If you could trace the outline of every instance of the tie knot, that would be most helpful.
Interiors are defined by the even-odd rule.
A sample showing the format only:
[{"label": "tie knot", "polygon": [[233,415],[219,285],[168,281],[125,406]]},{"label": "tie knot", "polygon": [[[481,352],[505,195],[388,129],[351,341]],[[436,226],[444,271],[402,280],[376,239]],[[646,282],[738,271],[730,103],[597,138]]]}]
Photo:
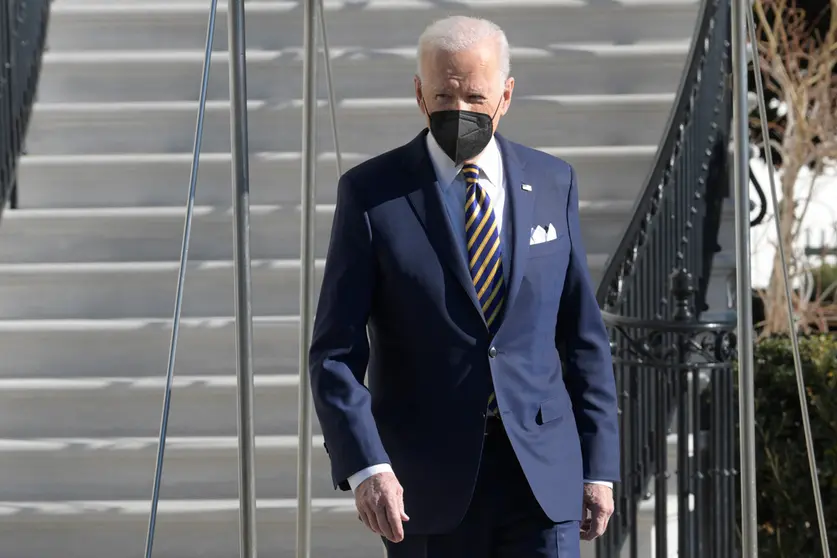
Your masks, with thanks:
[{"label": "tie knot", "polygon": [[463,166],[462,171],[464,177],[467,183],[469,184],[478,182],[480,175],[480,169],[477,165],[473,164],[467,164]]}]

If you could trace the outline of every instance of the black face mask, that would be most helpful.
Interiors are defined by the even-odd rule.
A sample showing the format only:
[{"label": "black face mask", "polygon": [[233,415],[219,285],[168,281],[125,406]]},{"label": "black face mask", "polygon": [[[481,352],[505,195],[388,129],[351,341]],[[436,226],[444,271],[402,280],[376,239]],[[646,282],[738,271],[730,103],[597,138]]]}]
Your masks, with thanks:
[{"label": "black face mask", "polygon": [[462,110],[441,110],[429,114],[430,130],[440,147],[457,166],[463,162],[479,155],[487,146],[493,135],[493,120],[497,113],[502,102],[502,97],[493,116],[484,113]]}]

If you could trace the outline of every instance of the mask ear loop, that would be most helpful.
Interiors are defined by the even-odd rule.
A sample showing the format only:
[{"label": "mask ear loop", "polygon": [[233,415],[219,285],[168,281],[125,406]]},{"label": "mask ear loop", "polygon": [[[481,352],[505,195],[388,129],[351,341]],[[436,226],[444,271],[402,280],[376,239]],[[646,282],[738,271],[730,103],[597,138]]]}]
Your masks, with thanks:
[{"label": "mask ear loop", "polygon": [[428,118],[430,117],[430,113],[426,105],[426,102],[424,98],[423,93],[421,99],[421,104],[425,112],[425,114]]},{"label": "mask ear loop", "polygon": [[[494,120],[499,110],[499,108],[503,101],[503,97],[502,95],[500,100],[501,101],[499,101],[494,113],[492,116],[492,123]],[[504,94],[505,92],[505,88],[503,93]]]}]

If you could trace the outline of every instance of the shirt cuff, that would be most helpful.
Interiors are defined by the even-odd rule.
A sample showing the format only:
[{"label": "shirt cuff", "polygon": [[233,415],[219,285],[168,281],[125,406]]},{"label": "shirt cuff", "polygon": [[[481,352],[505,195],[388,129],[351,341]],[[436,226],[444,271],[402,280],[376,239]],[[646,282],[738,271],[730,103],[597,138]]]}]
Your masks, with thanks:
[{"label": "shirt cuff", "polygon": [[378,464],[364,469],[350,476],[347,480],[353,493],[360,484],[372,476],[376,474],[388,472],[390,473],[394,472],[390,464]]},{"label": "shirt cuff", "polygon": [[606,486],[612,489],[613,487],[613,483],[608,481],[585,480],[584,480],[585,485],[586,484],[594,484]]}]

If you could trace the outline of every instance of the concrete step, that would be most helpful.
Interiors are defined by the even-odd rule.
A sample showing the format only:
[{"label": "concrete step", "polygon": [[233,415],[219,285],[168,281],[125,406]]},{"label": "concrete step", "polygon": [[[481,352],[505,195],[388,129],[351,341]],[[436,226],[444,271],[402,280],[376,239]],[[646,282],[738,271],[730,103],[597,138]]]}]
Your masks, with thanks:
[{"label": "concrete step", "polygon": [[[637,518],[637,556],[653,556],[661,558],[674,558],[678,557],[677,544],[678,538],[677,495],[668,495],[666,499],[666,524],[660,527],[666,529],[667,537],[667,549],[656,549],[656,531],[655,502],[653,498],[640,503]],[[621,556],[628,558],[630,545],[626,543]]]},{"label": "concrete step", "polygon": [[[691,36],[699,3],[695,0],[616,0],[609,2],[579,2],[575,0],[474,0],[459,4],[440,3],[429,0],[372,0],[359,3],[351,0],[334,0],[324,2],[330,45],[356,45],[358,37],[363,37],[366,48],[388,48],[417,39],[424,28],[434,20],[456,13],[475,13],[494,21],[506,31],[511,45],[539,47],[555,42],[556,38],[566,41],[586,41],[593,37],[604,37],[624,44],[648,39],[665,40]],[[77,0],[56,0],[52,7],[49,41],[51,50],[188,49],[204,49],[210,2],[188,0],[123,2],[119,1],[81,2]],[[247,1],[246,34],[248,48],[271,50],[302,46],[302,0],[267,1]],[[220,1],[218,17],[214,47],[222,51],[227,45],[226,3]]]},{"label": "concrete step", "polygon": [[[0,319],[115,319],[127,316],[150,318],[170,318],[173,313],[179,262],[104,262],[84,264],[73,263],[57,264],[0,264]],[[232,261],[194,261],[187,268],[182,315],[188,317],[209,317],[234,314],[234,266]],[[300,260],[254,260],[251,266],[253,312],[259,316],[299,314]],[[605,255],[594,255],[588,259],[595,281],[602,275]],[[315,294],[319,291],[324,260],[316,260]]]},{"label": "concrete step", "polygon": [[[28,154],[183,153],[193,150],[198,101],[171,101],[166,102],[70,103],[39,103],[35,107],[26,142]],[[567,147],[606,145],[649,145],[659,141],[674,99],[672,92],[628,95],[515,96],[511,109],[500,125],[500,131],[511,139],[525,139],[528,144]],[[411,140],[426,125],[414,97],[405,96],[394,98],[361,98],[338,101],[337,113],[342,149],[351,152],[380,153]],[[301,100],[273,101],[253,100],[249,102],[249,146],[252,151],[297,151],[301,144]],[[228,101],[207,102],[202,151],[229,152],[230,105]],[[323,112],[318,124],[318,145],[333,147],[333,136],[327,113]]]},{"label": "concrete step", "polygon": [[[109,320],[74,319],[70,320],[0,320],[0,369],[0,378],[50,379],[57,376],[63,379],[106,377],[128,378],[146,376],[165,377],[171,337],[172,319],[168,318],[124,318]],[[231,317],[182,318],[177,348],[176,375],[230,376],[236,373],[235,320]],[[257,375],[294,375],[298,373],[299,316],[256,316],[253,325],[254,370]]]},{"label": "concrete step", "polygon": [[[73,208],[139,206],[176,206],[186,203],[192,158],[191,152],[177,153],[82,155],[31,155],[22,157],[19,169],[19,208]],[[656,149],[654,144],[635,146],[599,146],[575,148],[542,148],[548,152],[572,163],[578,175],[582,196],[588,200],[634,200],[650,169]],[[251,202],[255,204],[291,204],[300,202],[301,153],[297,152],[278,153],[251,153],[250,166]],[[196,196],[199,204],[220,205],[230,204],[231,196],[230,153],[201,153]],[[319,155],[315,173],[318,203],[334,203],[337,183],[336,156],[330,152]],[[367,153],[342,153],[344,171],[369,158]]]},{"label": "concrete step", "polygon": [[[668,551],[662,550],[656,551],[655,526],[656,519],[655,514],[657,499],[655,493],[655,477],[651,477],[646,486],[647,498],[639,502],[637,520],[637,556],[653,556],[661,558],[677,557],[677,548],[678,504],[680,500],[678,493],[678,473],[677,462],[678,438],[677,434],[667,434],[666,439],[667,454],[666,459],[666,471],[667,475],[666,494],[664,499],[666,523],[663,527],[667,530]],[[623,548],[622,554],[623,558],[629,558],[631,545],[628,540]],[[693,455],[693,438],[689,436],[689,455]],[[693,499],[690,495],[690,506],[694,505]]]},{"label": "concrete step", "polygon": [[[158,435],[165,387],[165,369],[159,375],[135,377],[41,378],[0,378],[0,438],[55,437],[152,437]],[[168,432],[173,436],[236,436],[237,403],[235,375],[175,375]],[[255,376],[255,427],[257,435],[291,435],[297,433],[298,375],[269,374]],[[315,420],[315,430],[319,431],[319,425]]]},{"label": "concrete step", "polygon": [[[9,319],[113,319],[126,316],[158,318],[171,317],[173,313],[179,262],[124,262],[41,264],[0,264],[0,318]],[[228,261],[193,261],[188,264],[183,301],[183,317],[209,317],[234,314],[234,263]],[[300,260],[255,260],[251,264],[253,312],[258,315],[295,315],[299,313]],[[320,282],[324,260],[318,260],[315,292],[319,292]]]},{"label": "concrete step", "polygon": [[[179,261],[186,210],[180,207],[148,208],[122,208],[31,210],[7,211],[0,229],[0,263],[66,263],[116,261],[124,262]],[[252,206],[250,223],[251,253],[253,259],[286,259],[299,257],[300,213],[298,206]],[[233,258],[233,236],[231,209],[222,207],[198,206],[195,210],[190,249],[190,260],[229,260]],[[613,248],[615,238],[621,235],[629,219],[632,202],[581,202],[582,239],[589,254],[605,254]],[[334,205],[318,205],[315,214],[315,257],[325,257],[333,218]]]},{"label": "concrete step", "polygon": [[[4,555],[16,558],[40,558],[60,556],[64,558],[140,558],[143,554],[150,508],[150,497],[139,500],[85,500],[38,502],[0,502],[4,518],[0,525],[0,536],[4,541]],[[165,499],[160,501],[154,551],[154,558],[230,558],[239,554],[238,499],[209,499],[177,500]],[[363,528],[358,520],[353,498],[342,497],[312,501],[313,558],[376,558],[383,555],[381,539]],[[260,499],[258,503],[258,549],[260,555],[287,558],[295,556],[296,538],[296,499]]]},{"label": "concrete step", "polygon": [[[0,227],[0,262],[67,262],[179,260],[186,211],[185,207],[148,208],[127,207],[117,208],[7,211]],[[251,253],[253,258],[299,258],[300,215],[298,206],[270,206],[252,206],[251,211]],[[195,210],[189,257],[195,260],[219,260],[232,259],[233,249],[232,210],[228,207],[197,206]],[[334,210],[334,205],[322,205],[315,211],[316,251],[317,257],[325,257]]]},{"label": "concrete step", "polygon": [[[5,472],[0,491],[4,499],[18,501],[106,499],[147,499],[151,494],[159,438],[106,438],[32,438],[0,440],[0,471]],[[238,448],[236,436],[210,436],[206,437],[167,437],[160,495],[168,499],[238,499]],[[260,498],[296,498],[296,484],[298,439],[296,435],[283,436],[257,436],[256,441],[256,478],[257,493]],[[312,486],[315,498],[332,498],[341,494],[332,487],[328,456],[324,450],[322,436],[315,436],[313,442]]]},{"label": "concrete step", "polygon": [[[512,69],[518,95],[580,95],[592,92],[614,94],[651,93],[676,90],[689,46],[689,40],[674,40],[633,43],[581,42],[511,49]],[[197,100],[205,50],[168,51],[154,50],[54,51],[46,53],[38,90],[39,102],[181,101]],[[330,51],[335,92],[338,98],[397,97],[412,92],[412,78],[416,71],[416,45],[411,44],[392,48],[369,48],[362,46],[333,46]],[[248,96],[252,99],[293,99],[300,96],[302,89],[302,51],[298,46],[277,50],[251,50],[247,52],[248,74]],[[207,95],[209,100],[229,100],[228,51],[213,52]],[[327,98],[326,79],[320,77],[320,96]]]}]

